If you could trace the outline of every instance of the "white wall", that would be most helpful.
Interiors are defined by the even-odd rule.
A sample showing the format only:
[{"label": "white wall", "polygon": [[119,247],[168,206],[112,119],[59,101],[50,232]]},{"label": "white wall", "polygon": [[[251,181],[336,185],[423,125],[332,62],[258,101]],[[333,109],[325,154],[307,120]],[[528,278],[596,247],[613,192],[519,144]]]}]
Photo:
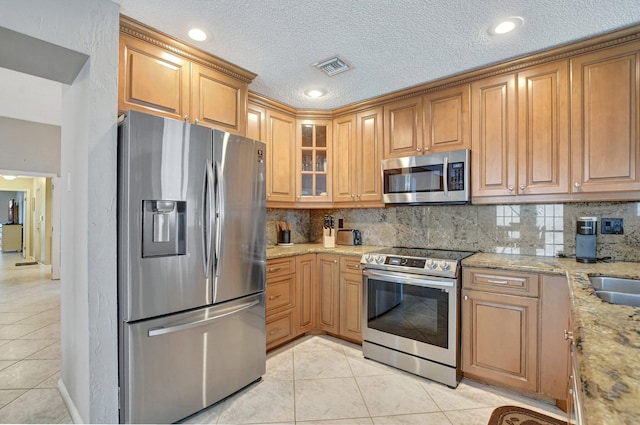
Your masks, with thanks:
[{"label": "white wall", "polygon": [[61,121],[61,83],[22,73],[4,68],[0,68],[0,81],[8,83],[2,87],[2,102],[0,102],[0,116],[59,126]]},{"label": "white wall", "polygon": [[61,166],[62,185],[61,202],[66,210],[61,219],[62,273],[61,307],[62,365],[62,392],[67,392],[73,403],[74,420],[96,423],[118,423],[117,392],[117,309],[116,284],[116,142],[118,39],[118,5],[108,0],[32,0],[24,2],[0,0],[0,26],[88,55],[89,59],[73,84],[62,87],[61,102]]},{"label": "white wall", "polygon": [[[52,125],[4,117],[0,116],[0,156],[0,169],[9,172],[17,171],[26,172],[45,173],[59,175],[60,171],[60,151],[61,147],[60,134],[60,127]],[[3,97],[0,104],[6,102]],[[19,145],[19,149],[14,148]]]}]

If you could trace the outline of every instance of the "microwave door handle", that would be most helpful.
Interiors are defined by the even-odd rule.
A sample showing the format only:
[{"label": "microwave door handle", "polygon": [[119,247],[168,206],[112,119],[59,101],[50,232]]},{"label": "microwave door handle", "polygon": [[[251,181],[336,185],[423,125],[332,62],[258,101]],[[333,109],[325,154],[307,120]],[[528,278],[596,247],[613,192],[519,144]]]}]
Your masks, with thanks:
[{"label": "microwave door handle", "polygon": [[446,156],[444,157],[443,166],[444,192],[444,196],[448,198],[448,157]]}]

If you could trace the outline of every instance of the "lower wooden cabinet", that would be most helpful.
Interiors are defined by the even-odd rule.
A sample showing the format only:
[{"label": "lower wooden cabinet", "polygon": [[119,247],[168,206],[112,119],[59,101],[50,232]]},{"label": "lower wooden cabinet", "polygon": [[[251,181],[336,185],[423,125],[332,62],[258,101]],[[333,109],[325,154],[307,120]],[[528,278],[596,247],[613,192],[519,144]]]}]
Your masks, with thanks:
[{"label": "lower wooden cabinet", "polygon": [[335,334],[339,334],[339,271],[339,256],[328,254],[317,254],[317,276],[318,306],[318,327],[322,330]]},{"label": "lower wooden cabinet", "polygon": [[297,305],[296,312],[296,334],[298,335],[314,329],[317,325],[316,314],[316,295],[315,291],[316,283],[316,254],[308,254],[296,257],[296,301]]},{"label": "lower wooden cabinet", "polygon": [[560,403],[567,398],[567,382],[569,374],[569,346],[564,337],[565,330],[569,329],[569,297],[566,277],[492,269],[464,268],[463,273],[461,311],[462,336],[461,334],[462,370],[466,376],[479,379],[493,384],[540,394],[554,398]]},{"label": "lower wooden cabinet", "polygon": [[266,349],[268,350],[284,343],[295,337],[293,318],[293,310],[288,310],[281,313],[267,315],[266,328]]},{"label": "lower wooden cabinet", "polygon": [[362,274],[360,262],[360,257],[342,257],[340,260],[340,319],[339,334],[358,343],[362,343],[362,319],[363,295]]},{"label": "lower wooden cabinet", "polygon": [[296,264],[295,257],[287,257],[287,258],[268,260],[266,266],[266,348],[268,350],[284,343],[295,337],[295,329],[294,316],[296,304]]}]

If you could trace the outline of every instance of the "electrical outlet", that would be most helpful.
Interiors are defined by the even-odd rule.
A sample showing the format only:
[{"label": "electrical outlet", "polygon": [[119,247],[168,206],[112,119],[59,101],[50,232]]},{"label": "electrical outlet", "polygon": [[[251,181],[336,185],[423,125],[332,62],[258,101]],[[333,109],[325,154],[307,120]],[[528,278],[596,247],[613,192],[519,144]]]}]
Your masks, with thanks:
[{"label": "electrical outlet", "polygon": [[624,234],[623,223],[623,218],[602,218],[601,223],[601,234]]}]

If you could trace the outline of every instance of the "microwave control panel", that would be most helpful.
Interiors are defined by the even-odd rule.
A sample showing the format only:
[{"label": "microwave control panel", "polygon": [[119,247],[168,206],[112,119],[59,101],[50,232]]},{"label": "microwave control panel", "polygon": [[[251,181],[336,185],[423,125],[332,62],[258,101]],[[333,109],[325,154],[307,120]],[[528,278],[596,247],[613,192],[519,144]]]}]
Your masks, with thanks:
[{"label": "microwave control panel", "polygon": [[464,162],[457,162],[453,163],[448,163],[448,190],[451,191],[464,190],[464,177],[465,173],[464,166]]}]

